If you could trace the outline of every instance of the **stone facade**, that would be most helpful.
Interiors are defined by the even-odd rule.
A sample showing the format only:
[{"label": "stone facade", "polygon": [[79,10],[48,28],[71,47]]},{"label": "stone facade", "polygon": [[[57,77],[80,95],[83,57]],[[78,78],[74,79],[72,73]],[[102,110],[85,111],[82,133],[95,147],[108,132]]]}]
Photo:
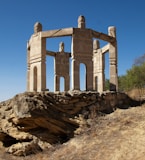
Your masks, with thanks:
[{"label": "stone facade", "polygon": [[[67,28],[55,30],[42,31],[42,26],[38,21],[34,26],[34,33],[31,37],[28,43],[27,48],[28,53],[27,57],[28,61],[27,62],[28,66],[27,73],[27,91],[42,91],[46,90],[46,55],[54,56],[55,60],[54,72],[55,74],[54,80],[55,84],[55,91],[60,91],[60,77],[64,77],[64,91],[70,90],[70,78],[72,82],[72,90],[80,90],[80,64],[84,64],[86,69],[86,87],[85,89],[90,91],[95,90],[99,92],[104,92],[105,76],[104,71],[105,67],[105,63],[104,54],[109,52],[110,72],[110,91],[118,91],[117,66],[117,48],[116,31],[115,27],[108,27],[108,34],[106,34],[99,32],[86,28],[85,16],[79,16],[78,21],[78,28]],[[47,51],[46,48],[46,38],[64,37],[63,36],[72,36],[71,49],[71,53],[64,52],[64,43],[61,42],[59,48],[59,52]],[[109,43],[105,46],[100,49],[99,39],[106,41]],[[71,57],[71,64],[72,72],[70,77],[70,59]]]},{"label": "stone facade", "polygon": [[55,72],[55,91],[60,91],[60,77],[63,77],[64,79],[65,84],[64,89],[66,91],[68,91],[70,88],[70,83],[69,68],[69,62],[70,54],[65,52],[64,51],[64,43],[61,42],[60,45],[59,52],[55,54],[55,70],[54,68]]}]

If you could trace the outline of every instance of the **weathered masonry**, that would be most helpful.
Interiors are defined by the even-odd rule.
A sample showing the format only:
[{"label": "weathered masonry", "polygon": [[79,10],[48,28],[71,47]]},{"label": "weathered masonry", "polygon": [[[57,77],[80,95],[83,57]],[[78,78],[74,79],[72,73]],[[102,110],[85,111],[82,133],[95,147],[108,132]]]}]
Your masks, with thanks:
[{"label": "weathered masonry", "polygon": [[[34,26],[34,33],[31,37],[27,45],[27,66],[28,64],[27,71],[27,91],[38,91],[38,92],[46,90],[46,56],[50,55],[55,57],[55,65],[54,69],[55,75],[54,79],[55,83],[55,91],[60,91],[60,77],[63,77],[65,85],[64,90],[66,91],[70,90],[70,78],[72,82],[72,90],[80,90],[80,75],[79,70],[81,62],[85,65],[86,69],[86,90],[91,91],[95,90],[99,92],[105,91],[104,90],[105,76],[104,72],[105,64],[104,54],[109,52],[109,65],[110,67],[109,71],[110,75],[110,91],[118,91],[117,58],[117,48],[116,31],[115,27],[112,26],[108,28],[108,34],[106,34],[99,32],[86,28],[85,17],[83,16],[79,16],[78,21],[78,28],[66,28],[54,30],[42,31],[42,26],[38,21]],[[64,52],[64,43],[60,42],[59,50],[58,52],[50,51],[46,50],[46,39],[49,38],[63,37],[64,36],[72,36],[71,49],[71,53]],[[100,49],[99,40],[103,40],[109,43]],[[71,57],[71,66],[72,70],[71,77],[69,72],[70,62]]]}]

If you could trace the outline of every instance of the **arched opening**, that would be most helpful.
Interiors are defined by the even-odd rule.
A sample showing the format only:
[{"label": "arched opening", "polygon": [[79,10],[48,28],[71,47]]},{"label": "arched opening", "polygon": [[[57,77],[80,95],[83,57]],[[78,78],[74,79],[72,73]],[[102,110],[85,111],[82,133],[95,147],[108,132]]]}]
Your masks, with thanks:
[{"label": "arched opening", "polygon": [[81,91],[86,90],[86,65],[82,63],[80,63],[80,89]]},{"label": "arched opening", "polygon": [[109,59],[109,53],[107,53],[109,52],[105,53],[105,57],[104,68],[105,69],[104,73],[105,71],[104,75],[105,73],[104,79],[105,83],[104,81],[105,85],[104,83],[105,89],[106,90],[110,90],[110,85],[109,81],[110,77],[110,69],[109,62],[110,64]]},{"label": "arched opening", "polygon": [[35,65],[33,72],[33,90],[36,91],[37,91],[37,67]]},{"label": "arched opening", "polygon": [[49,90],[50,91],[54,91],[54,68],[53,70],[54,66],[54,57],[50,56],[47,56],[46,59],[46,81],[47,85],[46,85]]},{"label": "arched opening", "polygon": [[60,92],[64,92],[65,88],[65,81],[64,77],[60,77]]}]

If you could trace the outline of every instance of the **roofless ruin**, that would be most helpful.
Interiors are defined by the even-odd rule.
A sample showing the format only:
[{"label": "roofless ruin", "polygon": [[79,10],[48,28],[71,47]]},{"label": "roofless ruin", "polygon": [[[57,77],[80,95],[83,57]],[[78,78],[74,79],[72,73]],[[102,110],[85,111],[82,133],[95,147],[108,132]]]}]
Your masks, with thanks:
[{"label": "roofless ruin", "polygon": [[[54,30],[42,31],[42,26],[38,21],[34,26],[34,33],[31,37],[27,45],[27,66],[28,64],[27,71],[27,91],[38,91],[38,92],[46,90],[46,56],[49,55],[54,56],[55,60],[55,64],[54,71],[55,75],[54,79],[55,83],[54,90],[59,92],[60,88],[60,77],[64,77],[64,91],[70,91],[70,78],[72,83],[72,90],[80,90],[80,64],[83,63],[86,68],[86,91],[96,91],[100,92],[104,91],[105,77],[104,68],[105,70],[105,61],[104,54],[109,52],[109,64],[110,70],[109,68],[110,80],[110,91],[118,91],[117,64],[117,49],[116,30],[114,26],[108,27],[108,35],[88,28],[86,28],[85,17],[83,16],[79,16],[78,21],[78,28],[66,28]],[[65,52],[64,47],[64,43],[60,41],[59,51],[57,52],[46,50],[46,39],[49,38],[63,37],[66,36],[72,36],[71,49],[71,53]],[[103,40],[109,43],[100,49],[100,46],[99,40]],[[72,69],[70,76],[70,64]]]}]

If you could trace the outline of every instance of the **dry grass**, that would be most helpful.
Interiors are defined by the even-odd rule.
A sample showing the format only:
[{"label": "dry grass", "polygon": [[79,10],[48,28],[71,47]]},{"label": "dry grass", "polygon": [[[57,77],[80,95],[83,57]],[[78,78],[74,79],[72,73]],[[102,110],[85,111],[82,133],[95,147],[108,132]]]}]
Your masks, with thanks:
[{"label": "dry grass", "polygon": [[145,99],[145,88],[135,88],[127,92],[127,93],[129,96],[130,97],[134,99],[140,100]]},{"label": "dry grass", "polygon": [[37,153],[36,155],[32,155],[25,157],[14,157],[5,153],[2,149],[0,152],[0,160],[145,160],[145,104],[144,106],[132,108],[124,110],[118,109],[113,113],[109,114],[105,116],[96,118],[91,124],[90,128],[86,128],[84,133],[75,137],[66,143],[62,145],[58,145],[52,150],[47,150],[41,153]]}]

